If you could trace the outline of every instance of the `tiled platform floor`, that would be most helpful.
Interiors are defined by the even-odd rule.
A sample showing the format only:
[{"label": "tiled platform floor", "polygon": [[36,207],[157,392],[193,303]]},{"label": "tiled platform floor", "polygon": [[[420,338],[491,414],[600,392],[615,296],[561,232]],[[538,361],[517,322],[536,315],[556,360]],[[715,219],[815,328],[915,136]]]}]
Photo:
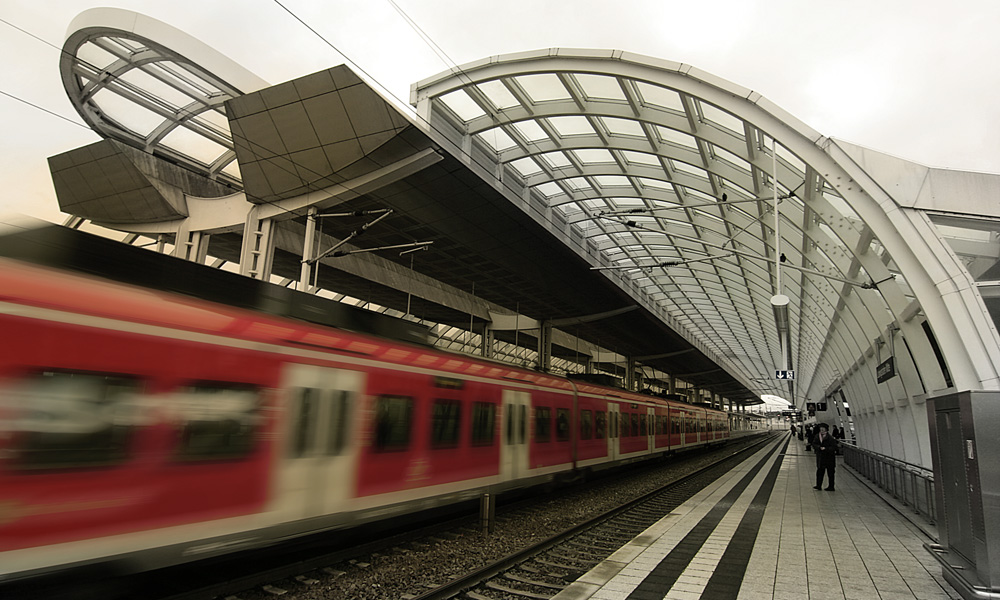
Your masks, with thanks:
[{"label": "tiled platform floor", "polygon": [[[940,565],[922,546],[929,538],[859,480],[848,468],[838,464],[835,491],[815,491],[815,456],[804,449],[804,443],[785,436],[666,516],[554,598],[561,600],[607,600],[712,599],[847,600],[960,599],[959,595],[942,577]],[[750,481],[742,481],[771,449],[776,449]]]}]

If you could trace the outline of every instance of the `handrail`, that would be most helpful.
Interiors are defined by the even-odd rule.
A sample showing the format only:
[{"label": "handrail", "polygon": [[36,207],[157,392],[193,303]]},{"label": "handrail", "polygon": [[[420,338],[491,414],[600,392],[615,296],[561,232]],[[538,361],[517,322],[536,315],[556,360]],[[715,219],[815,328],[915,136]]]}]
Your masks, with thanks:
[{"label": "handrail", "polygon": [[911,470],[931,478],[933,481],[933,471],[925,467],[911,463],[886,455],[866,449],[861,448],[852,442],[840,441],[840,446],[854,448],[856,451],[871,455],[885,462],[888,462],[904,466]]},{"label": "handrail", "polygon": [[920,466],[859,447],[852,443],[841,442],[845,464],[877,485],[905,505],[912,507],[916,513],[922,515],[931,523],[935,522],[936,514],[933,471]]}]

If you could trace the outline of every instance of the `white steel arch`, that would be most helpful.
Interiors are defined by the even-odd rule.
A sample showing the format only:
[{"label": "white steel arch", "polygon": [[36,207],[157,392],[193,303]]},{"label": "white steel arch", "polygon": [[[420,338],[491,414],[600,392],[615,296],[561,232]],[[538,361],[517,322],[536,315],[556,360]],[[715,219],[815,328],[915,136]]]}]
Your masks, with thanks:
[{"label": "white steel arch", "polygon": [[[431,135],[466,155],[471,166],[497,178],[511,200],[543,222],[624,290],[652,304],[666,320],[744,382],[772,380],[774,368],[782,368],[782,349],[770,300],[777,292],[790,296],[791,362],[797,374],[794,402],[821,401],[841,390],[852,405],[862,445],[929,467],[925,398],[951,390],[998,389],[998,337],[972,279],[925,214],[893,199],[836,141],[822,136],[754,92],[685,65],[617,51],[551,49],[497,57],[463,65],[414,85],[410,97]],[[878,384],[875,370],[891,346],[899,377]],[[776,237],[773,196],[779,197]],[[788,397],[787,390],[774,386],[773,392]]]},{"label": "white steel arch", "polygon": [[[134,12],[108,8],[94,8],[81,13],[71,23],[60,61],[60,73],[71,102],[90,127],[103,136],[113,138],[237,188],[242,186],[224,102],[230,99],[268,86],[266,82],[198,40],[164,23]],[[175,48],[183,48],[185,54],[176,53]]]}]

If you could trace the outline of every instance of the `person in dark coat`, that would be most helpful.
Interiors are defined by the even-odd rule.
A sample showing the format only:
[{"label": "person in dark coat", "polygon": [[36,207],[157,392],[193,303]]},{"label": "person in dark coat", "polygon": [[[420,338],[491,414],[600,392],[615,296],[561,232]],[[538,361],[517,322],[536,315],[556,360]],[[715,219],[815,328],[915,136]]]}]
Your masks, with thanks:
[{"label": "person in dark coat", "polygon": [[839,443],[829,432],[827,424],[819,424],[817,428],[818,431],[811,440],[811,445],[817,456],[817,469],[815,490],[823,489],[822,484],[825,472],[828,479],[828,485],[824,490],[829,491],[835,491],[835,478],[836,456]]}]

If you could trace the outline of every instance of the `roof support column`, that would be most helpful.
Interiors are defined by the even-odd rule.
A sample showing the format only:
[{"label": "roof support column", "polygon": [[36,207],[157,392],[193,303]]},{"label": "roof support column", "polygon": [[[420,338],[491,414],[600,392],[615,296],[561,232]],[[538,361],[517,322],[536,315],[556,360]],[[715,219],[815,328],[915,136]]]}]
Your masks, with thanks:
[{"label": "roof support column", "polygon": [[636,371],[636,362],[634,358],[630,357],[626,357],[624,386],[626,390],[635,391],[637,382]]},{"label": "roof support column", "polygon": [[551,365],[552,341],[553,327],[550,321],[546,320],[539,323],[538,347],[538,366],[540,371],[545,372],[549,372]]},{"label": "roof support column", "polygon": [[314,206],[310,206],[307,213],[306,226],[303,243],[300,277],[297,290],[309,293],[315,292],[315,288],[310,284],[315,266],[312,261],[315,255],[316,241],[316,216],[318,209]]},{"label": "roof support column", "polygon": [[491,359],[494,358],[494,347],[495,337],[493,329],[488,324],[484,324],[483,328],[482,341],[480,348],[480,355],[485,358]]},{"label": "roof support column", "polygon": [[274,251],[273,220],[269,218],[259,218],[260,206],[255,206],[248,214],[244,231],[244,235],[240,261],[240,273],[249,277],[266,281],[270,278]]}]

